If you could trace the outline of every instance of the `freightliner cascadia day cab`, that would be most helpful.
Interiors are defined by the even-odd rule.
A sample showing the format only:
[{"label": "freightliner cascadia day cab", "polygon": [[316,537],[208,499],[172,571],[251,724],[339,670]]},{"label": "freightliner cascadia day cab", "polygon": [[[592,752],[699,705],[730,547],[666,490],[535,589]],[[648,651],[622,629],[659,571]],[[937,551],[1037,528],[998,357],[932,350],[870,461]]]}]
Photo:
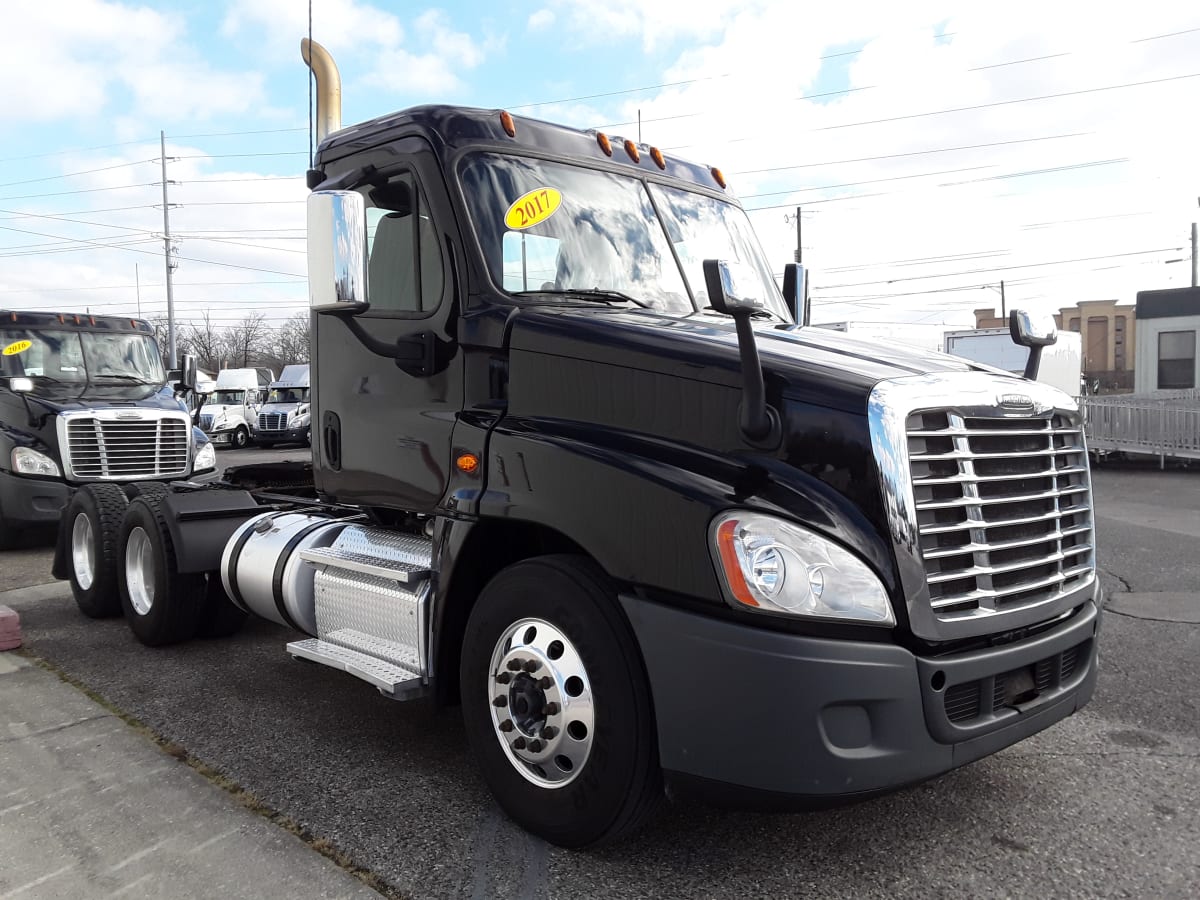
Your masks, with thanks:
[{"label": "freightliner cascadia day cab", "polygon": [[40,311],[0,310],[0,547],[10,545],[31,528],[55,526],[76,487],[89,483],[140,485],[213,472],[216,460],[206,437],[194,426],[175,393],[182,385],[169,385],[150,325],[138,319]]},{"label": "freightliner cascadia day cab", "polygon": [[310,375],[310,367],[307,363],[285,366],[278,379],[270,384],[264,405],[259,408],[253,429],[253,439],[257,446],[269,448],[279,443],[289,442],[311,444]]},{"label": "freightliner cascadia day cab", "polygon": [[[239,449],[248,446],[265,391],[260,370],[252,368],[223,369],[217,373],[214,391],[205,397],[199,416],[200,427],[208,434],[215,446]],[[274,379],[272,374],[267,379],[268,383]]]},{"label": "freightliner cascadia day cab", "polygon": [[[340,129],[329,57],[305,41],[318,81],[320,131],[309,200],[313,463],[239,467],[214,487],[175,486],[165,495],[131,501],[114,535],[120,603],[135,634],[150,645],[231,629],[248,612],[301,632],[286,648],[291,656],[345,671],[397,700],[427,695],[460,706],[476,761],[502,808],[526,829],[567,848],[593,845],[629,833],[666,794],[693,790],[744,805],[805,806],[863,798],[944,773],[1019,741],[1076,712],[1094,691],[1099,608],[1088,465],[1076,401],[1048,386],[953,359],[804,327],[797,269],[787,268],[782,293],[721,173],[627,140],[484,110],[427,105]],[[1034,362],[1053,332],[1023,313],[1014,324]]]}]

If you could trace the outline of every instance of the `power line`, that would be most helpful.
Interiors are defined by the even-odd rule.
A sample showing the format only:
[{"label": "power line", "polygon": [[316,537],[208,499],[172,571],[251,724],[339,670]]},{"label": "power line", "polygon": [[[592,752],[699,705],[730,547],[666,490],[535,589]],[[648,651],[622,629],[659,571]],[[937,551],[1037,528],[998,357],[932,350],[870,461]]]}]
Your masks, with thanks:
[{"label": "power line", "polygon": [[[147,231],[147,229],[141,229],[106,223],[91,222],[70,218],[60,215],[38,214],[29,213],[22,215],[13,215],[12,218],[26,218],[30,217],[47,219],[96,227],[103,227],[116,229],[138,233]],[[0,209],[1,213],[11,213],[15,211]],[[139,208],[152,208],[150,207],[136,207]]]},{"label": "power line", "polygon": [[[165,287],[165,283],[152,283],[109,285],[65,288],[7,289],[0,289],[0,294],[17,293],[55,293],[115,290],[128,290],[137,287],[148,288]],[[210,282],[177,282],[176,287],[248,286],[291,284],[303,283],[306,279],[298,278],[293,280],[279,281],[272,280],[262,281]]]},{"label": "power line", "polygon": [[41,198],[102,192],[133,189],[138,188],[158,186],[159,182],[151,182],[146,184],[123,185],[99,188],[74,190],[51,193],[27,195],[20,195],[0,197],[0,201]]},{"label": "power line", "polygon": [[260,130],[216,132],[173,135],[173,140],[179,140],[196,138],[255,135],[300,132],[308,130],[304,127]]},{"label": "power line", "polygon": [[743,195],[740,199],[744,200],[749,199],[806,192],[826,190],[855,186],[937,176],[972,171],[977,171],[988,168],[995,168],[995,165],[983,165],[963,168],[897,176],[831,185],[802,187],[764,193]]},{"label": "power line", "polygon": [[0,183],[0,187],[6,187],[74,177],[117,169],[140,165],[157,161],[153,159],[139,160],[75,172],[5,183]]}]

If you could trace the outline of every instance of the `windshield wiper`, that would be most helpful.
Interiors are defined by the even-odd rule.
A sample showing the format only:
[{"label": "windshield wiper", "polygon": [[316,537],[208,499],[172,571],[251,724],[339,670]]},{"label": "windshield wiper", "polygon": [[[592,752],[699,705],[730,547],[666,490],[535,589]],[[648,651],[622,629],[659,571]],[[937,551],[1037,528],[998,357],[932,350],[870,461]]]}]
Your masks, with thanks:
[{"label": "windshield wiper", "polygon": [[101,374],[93,376],[96,379],[112,379],[133,382],[137,384],[146,385],[158,384],[154,381],[149,381],[134,375],[122,374]]},{"label": "windshield wiper", "polygon": [[565,289],[549,289],[521,291],[513,292],[514,296],[558,295],[571,297],[590,302],[603,303],[609,305],[616,303],[632,303],[642,308],[653,309],[653,305],[644,301],[619,291],[602,289],[563,288]]}]

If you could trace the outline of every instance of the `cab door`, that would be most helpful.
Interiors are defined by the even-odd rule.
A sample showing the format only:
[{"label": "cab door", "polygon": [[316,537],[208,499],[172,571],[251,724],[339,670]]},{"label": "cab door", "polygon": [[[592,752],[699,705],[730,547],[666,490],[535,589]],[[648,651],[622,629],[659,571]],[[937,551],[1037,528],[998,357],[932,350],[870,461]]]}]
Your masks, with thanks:
[{"label": "cab door", "polygon": [[[454,240],[443,180],[424,142],[411,137],[396,143],[396,156],[407,160],[361,189],[366,201],[368,240],[368,310],[353,317],[325,314],[314,315],[313,360],[316,364],[313,429],[318,491],[339,502],[420,512],[436,510],[446,490],[451,462],[451,435],[463,402],[462,363],[455,337],[459,299],[455,294],[449,250]],[[425,343],[434,350],[429,367],[376,353],[354,333],[358,327],[375,346]]]}]

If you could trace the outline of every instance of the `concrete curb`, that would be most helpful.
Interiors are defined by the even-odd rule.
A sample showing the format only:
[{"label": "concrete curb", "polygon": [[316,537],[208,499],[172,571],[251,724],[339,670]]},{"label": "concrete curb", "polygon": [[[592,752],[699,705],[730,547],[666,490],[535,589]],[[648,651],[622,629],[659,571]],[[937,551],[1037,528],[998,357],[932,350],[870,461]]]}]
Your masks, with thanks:
[{"label": "concrete curb", "polygon": [[47,599],[56,599],[70,595],[70,586],[68,581],[53,581],[4,591],[0,591],[0,605],[8,605],[10,600],[33,601]]}]

